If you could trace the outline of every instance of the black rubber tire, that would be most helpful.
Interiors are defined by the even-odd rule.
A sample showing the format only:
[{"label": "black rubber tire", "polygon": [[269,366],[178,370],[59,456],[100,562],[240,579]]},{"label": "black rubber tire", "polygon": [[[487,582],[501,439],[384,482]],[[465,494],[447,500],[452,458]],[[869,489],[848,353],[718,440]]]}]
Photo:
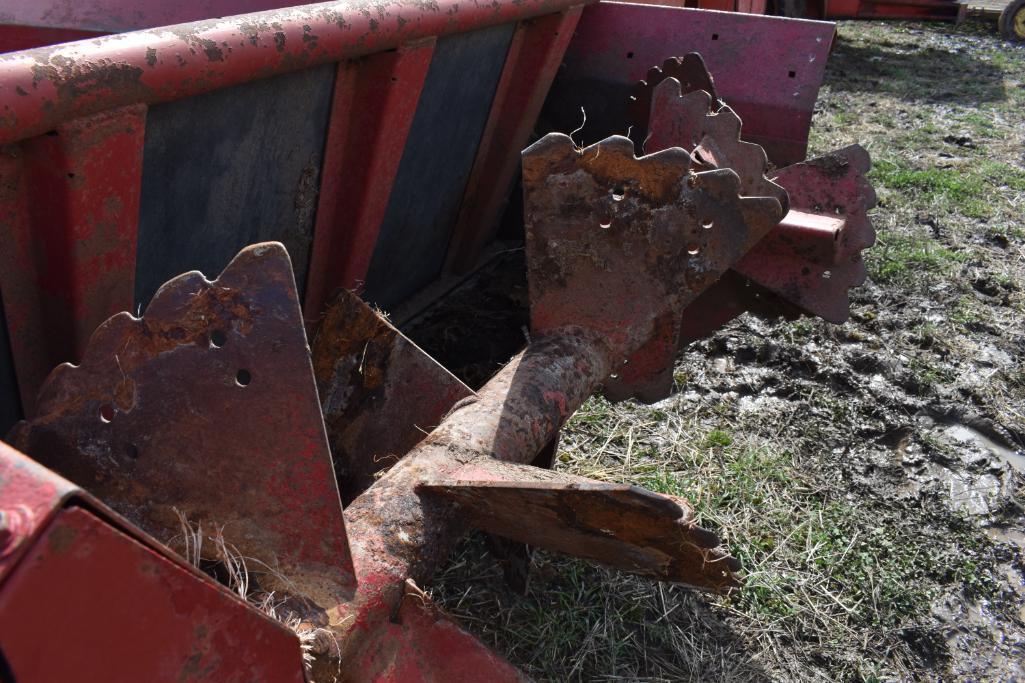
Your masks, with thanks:
[{"label": "black rubber tire", "polygon": [[1000,16],[998,23],[998,27],[1002,36],[1008,40],[1015,41],[1025,41],[1025,0],[1014,0],[1004,8]]}]

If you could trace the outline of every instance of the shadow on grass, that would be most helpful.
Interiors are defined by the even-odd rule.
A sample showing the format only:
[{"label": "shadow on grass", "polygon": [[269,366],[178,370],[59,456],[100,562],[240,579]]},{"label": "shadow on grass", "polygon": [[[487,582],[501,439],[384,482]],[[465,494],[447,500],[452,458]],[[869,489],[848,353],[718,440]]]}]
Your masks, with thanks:
[{"label": "shadow on grass", "polygon": [[722,618],[703,594],[683,587],[646,580],[559,555],[535,551],[526,594],[509,589],[495,560],[488,555],[480,533],[465,540],[451,565],[434,586],[433,597],[465,627],[537,681],[700,681],[704,683],[752,683],[770,680],[742,638]]},{"label": "shadow on grass", "polygon": [[927,46],[917,48],[913,45],[890,42],[861,45],[839,35],[827,69],[825,81],[838,91],[887,93],[909,102],[943,102],[967,104],[1006,101],[1008,97],[1003,80],[1004,73],[998,66],[966,51],[952,52]]}]

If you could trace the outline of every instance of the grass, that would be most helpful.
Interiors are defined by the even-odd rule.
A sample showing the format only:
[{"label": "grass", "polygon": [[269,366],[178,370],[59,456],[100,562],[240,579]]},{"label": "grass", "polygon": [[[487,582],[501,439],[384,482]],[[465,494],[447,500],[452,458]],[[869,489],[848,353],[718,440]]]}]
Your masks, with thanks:
[{"label": "grass", "polygon": [[[786,430],[759,428],[757,417],[710,428],[705,424],[722,420],[715,406],[672,399],[660,405],[661,418],[652,421],[649,408],[630,403],[613,405],[598,397],[590,399],[566,427],[561,461],[573,471],[600,479],[628,482],[691,500],[702,525],[720,534],[746,569],[745,590],[735,595],[711,600],[672,586],[655,584],[542,552],[535,553],[534,580],[526,596],[495,595],[479,585],[500,580],[478,541],[469,542],[460,564],[443,577],[440,599],[463,620],[467,619],[532,675],[545,680],[689,680],[697,681],[814,680],[828,672],[836,680],[884,680],[895,672],[905,674],[920,665],[921,655],[897,635],[914,628],[944,584],[962,583],[979,595],[993,596],[997,585],[989,555],[993,547],[984,534],[938,504],[928,511],[928,525],[881,501],[857,501],[815,471],[823,456],[806,445],[815,440],[813,424],[807,441],[797,440]],[[832,413],[821,416],[824,424],[832,421]]]},{"label": "grass", "polygon": [[936,240],[922,234],[891,234],[880,237],[878,247],[867,257],[873,279],[879,282],[905,281],[914,278],[937,276],[951,276],[959,270],[959,266],[969,260],[970,255],[963,251],[956,251],[944,246]]},{"label": "grass", "polygon": [[853,294],[853,319],[840,327],[805,318],[790,322],[740,321],[688,351],[674,373],[677,394],[653,407],[591,398],[565,427],[557,466],[600,480],[626,482],[689,499],[703,526],[715,531],[745,566],[745,589],[720,598],[640,579],[541,551],[534,554],[530,584],[522,596],[509,590],[480,538],[469,539],[438,584],[434,597],[484,639],[540,681],[839,681],[980,680],[984,677],[956,672],[1002,644],[985,637],[959,652],[932,612],[940,602],[989,600],[992,618],[1022,599],[1006,581],[1008,549],[986,535],[985,521],[951,504],[945,482],[926,475],[963,454],[916,419],[927,406],[963,405],[1025,435],[1025,372],[1021,360],[990,370],[978,361],[992,347],[1020,359],[1025,309],[1024,157],[1025,50],[1006,46],[987,26],[843,22],[817,108],[810,143],[813,154],[860,141],[875,158],[871,178],[881,201],[873,216],[880,238],[866,258],[871,281]]}]

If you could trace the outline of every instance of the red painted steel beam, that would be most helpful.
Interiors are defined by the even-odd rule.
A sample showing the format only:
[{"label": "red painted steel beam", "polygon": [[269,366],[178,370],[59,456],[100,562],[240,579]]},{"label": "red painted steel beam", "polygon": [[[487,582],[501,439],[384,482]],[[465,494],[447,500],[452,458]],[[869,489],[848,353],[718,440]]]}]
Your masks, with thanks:
[{"label": "red painted steel beam", "polygon": [[357,290],[365,279],[424,83],[433,55],[436,39],[432,37],[404,45],[397,50],[377,53],[361,59],[342,62],[338,67],[326,145],[304,308],[307,325],[312,327],[321,315],[330,296],[341,288]]},{"label": "red painted steel beam", "polygon": [[513,37],[470,177],[449,248],[447,267],[457,272],[464,272],[473,267],[484,244],[492,237],[519,167],[519,150],[526,146],[552,82],[575,30],[583,7],[577,6],[560,13],[520,22]]},{"label": "red painted steel beam", "polygon": [[69,120],[120,106],[174,100],[249,81],[391,49],[421,38],[457,33],[558,12],[579,4],[581,0],[439,0],[430,4],[410,0],[359,5],[342,0],[122,34],[0,56],[0,144],[41,134]]},{"label": "red painted steel beam", "polygon": [[94,31],[101,34],[115,33],[265,10],[288,6],[298,0],[189,0],[185,2],[169,2],[165,0],[93,0],[74,2],[63,0],[4,0],[4,23],[21,24],[18,28],[41,27],[52,29],[74,29]]},{"label": "red painted steel beam", "polygon": [[0,281],[14,363],[25,413],[31,416],[39,386],[53,367],[67,361],[77,362],[92,331],[109,316],[133,306],[137,228],[146,105],[134,105],[61,124],[51,135],[39,136],[0,150],[0,260]]}]

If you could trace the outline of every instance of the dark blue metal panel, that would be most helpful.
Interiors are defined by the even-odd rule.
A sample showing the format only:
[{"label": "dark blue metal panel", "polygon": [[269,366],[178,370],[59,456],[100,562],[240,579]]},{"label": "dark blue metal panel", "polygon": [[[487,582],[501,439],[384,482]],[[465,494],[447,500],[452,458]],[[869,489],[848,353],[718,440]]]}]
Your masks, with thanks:
[{"label": "dark blue metal panel", "polygon": [[276,240],[284,243],[291,257],[301,293],[305,283],[325,136],[336,65],[327,65],[220,90],[184,100],[153,106],[149,112],[146,130],[136,273],[135,302],[144,308],[158,287],[169,278],[190,270],[198,270],[214,278],[240,249],[254,242]]},{"label": "dark blue metal panel", "polygon": [[438,43],[418,106],[368,273],[362,296],[383,308],[393,307],[433,280],[441,272],[452,232],[516,24],[506,24],[490,28],[443,38]]},{"label": "dark blue metal panel", "polygon": [[9,340],[6,317],[3,313],[2,299],[0,299],[0,439],[4,438],[14,424],[23,417],[18,384],[15,373]]}]

